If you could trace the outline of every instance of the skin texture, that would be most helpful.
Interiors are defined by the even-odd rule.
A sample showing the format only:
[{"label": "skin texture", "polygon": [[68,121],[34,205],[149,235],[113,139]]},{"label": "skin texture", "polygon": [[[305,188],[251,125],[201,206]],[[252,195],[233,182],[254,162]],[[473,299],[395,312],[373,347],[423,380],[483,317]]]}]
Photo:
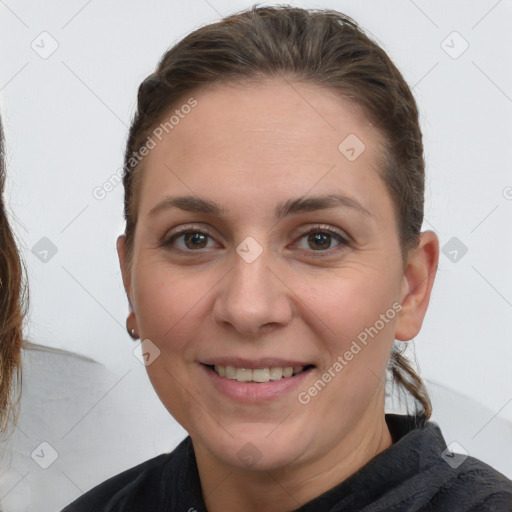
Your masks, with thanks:
[{"label": "skin texture", "polygon": [[[316,85],[271,79],[260,84],[217,85],[194,93],[198,105],[146,156],[141,184],[132,262],[127,262],[124,235],[117,240],[124,285],[133,309],[129,320],[142,340],[150,339],[161,353],[147,368],[148,375],[163,404],[192,437],[207,510],[292,510],[335,486],[393,443],[384,419],[384,381],[393,339],[410,340],[419,332],[427,307],[440,253],[435,233],[423,232],[419,246],[402,260],[392,200],[377,171],[382,149],[382,137],[355,105]],[[238,402],[218,392],[200,361],[229,355],[249,359],[272,357],[305,361],[315,365],[295,389],[267,401]],[[403,307],[317,395],[304,405],[297,400],[298,392],[307,391],[350,347],[356,337],[396,304]],[[344,206],[301,212],[277,219],[275,207],[285,200],[336,193],[356,200],[369,214]],[[215,202],[225,210],[222,216],[168,208],[151,215],[150,211],[168,196],[196,196]],[[351,133],[365,143],[365,151],[352,162],[337,147]],[[234,249],[250,235],[264,251],[249,264]],[[163,246],[181,226],[207,234],[199,248],[182,236]],[[309,231],[324,233],[326,225],[349,241],[342,243],[335,235],[314,240],[307,236]],[[250,449],[255,457],[249,466],[239,455]]]}]

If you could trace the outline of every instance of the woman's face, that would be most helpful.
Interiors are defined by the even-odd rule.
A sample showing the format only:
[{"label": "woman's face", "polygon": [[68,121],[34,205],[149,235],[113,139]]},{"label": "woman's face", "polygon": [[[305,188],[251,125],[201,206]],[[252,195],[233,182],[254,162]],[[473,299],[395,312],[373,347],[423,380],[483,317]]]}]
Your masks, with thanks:
[{"label": "woman's face", "polygon": [[193,94],[197,104],[173,126],[147,155],[141,182],[131,274],[127,269],[121,240],[120,254],[127,290],[135,313],[137,329],[150,351],[147,369],[152,384],[167,409],[190,434],[196,448],[227,465],[257,469],[280,468],[336,453],[341,456],[349,439],[359,438],[383,421],[384,383],[388,359],[400,318],[400,306],[406,287],[393,203],[377,171],[382,150],[382,136],[352,104],[315,85],[273,80],[263,84],[217,85]]}]

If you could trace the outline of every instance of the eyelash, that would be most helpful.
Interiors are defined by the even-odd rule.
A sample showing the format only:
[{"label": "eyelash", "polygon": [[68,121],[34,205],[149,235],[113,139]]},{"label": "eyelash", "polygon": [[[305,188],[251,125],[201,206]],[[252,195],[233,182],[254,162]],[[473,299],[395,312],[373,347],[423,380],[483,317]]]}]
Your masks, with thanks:
[{"label": "eyelash", "polygon": [[[348,238],[344,236],[339,232],[326,225],[316,225],[299,236],[297,240],[300,240],[312,234],[318,233],[327,234],[334,238],[339,242],[336,246],[323,250],[311,250],[299,249],[300,251],[310,253],[311,257],[322,257],[325,255],[331,255],[334,251],[343,249],[346,246],[350,245]],[[190,227],[184,227],[162,242],[161,246],[166,247],[170,246],[179,238],[187,234],[200,234],[205,235],[212,239],[214,239],[207,230],[199,229],[194,229]],[[201,249],[178,249],[176,250],[188,253],[202,252]],[[298,242],[294,242],[295,245]]]}]

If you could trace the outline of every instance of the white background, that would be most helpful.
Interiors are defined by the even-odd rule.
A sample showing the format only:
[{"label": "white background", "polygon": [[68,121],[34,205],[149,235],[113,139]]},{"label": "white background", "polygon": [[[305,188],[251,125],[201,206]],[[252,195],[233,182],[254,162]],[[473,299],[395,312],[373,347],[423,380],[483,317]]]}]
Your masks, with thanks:
[{"label": "white background", "polygon": [[[0,96],[7,141],[8,197],[28,268],[31,308],[25,336],[35,343],[66,349],[95,359],[120,376],[133,365],[133,345],[124,328],[127,309],[115,248],[115,238],[123,231],[121,184],[99,201],[92,193],[122,167],[125,138],[134,109],[138,84],[153,70],[164,51],[192,30],[250,5],[246,1],[198,0],[183,2],[108,0],[35,2],[9,0],[0,2]],[[425,229],[434,229],[443,245],[456,236],[468,249],[455,263],[442,253],[437,278],[425,323],[414,344],[422,375],[485,405],[489,414],[481,419],[482,428],[495,417],[512,420],[512,299],[511,276],[512,246],[512,177],[511,172],[512,114],[512,1],[334,1],[326,2],[291,2],[294,6],[335,8],[355,18],[388,52],[412,88],[420,108],[427,166]],[[44,264],[31,251],[43,236],[49,238],[59,251]],[[47,48],[58,43],[55,53],[43,59],[30,45]]]}]

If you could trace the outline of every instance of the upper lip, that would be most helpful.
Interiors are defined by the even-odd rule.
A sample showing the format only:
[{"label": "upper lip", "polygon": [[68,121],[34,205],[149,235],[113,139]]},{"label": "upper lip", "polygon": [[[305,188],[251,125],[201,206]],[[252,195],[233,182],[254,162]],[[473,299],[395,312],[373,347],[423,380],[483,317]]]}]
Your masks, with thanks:
[{"label": "upper lip", "polygon": [[254,359],[249,359],[238,357],[214,357],[206,359],[200,361],[202,364],[210,366],[232,366],[238,368],[251,369],[255,369],[279,367],[283,368],[286,367],[303,367],[311,365],[313,363],[296,360],[275,358],[276,357],[269,357]]}]

